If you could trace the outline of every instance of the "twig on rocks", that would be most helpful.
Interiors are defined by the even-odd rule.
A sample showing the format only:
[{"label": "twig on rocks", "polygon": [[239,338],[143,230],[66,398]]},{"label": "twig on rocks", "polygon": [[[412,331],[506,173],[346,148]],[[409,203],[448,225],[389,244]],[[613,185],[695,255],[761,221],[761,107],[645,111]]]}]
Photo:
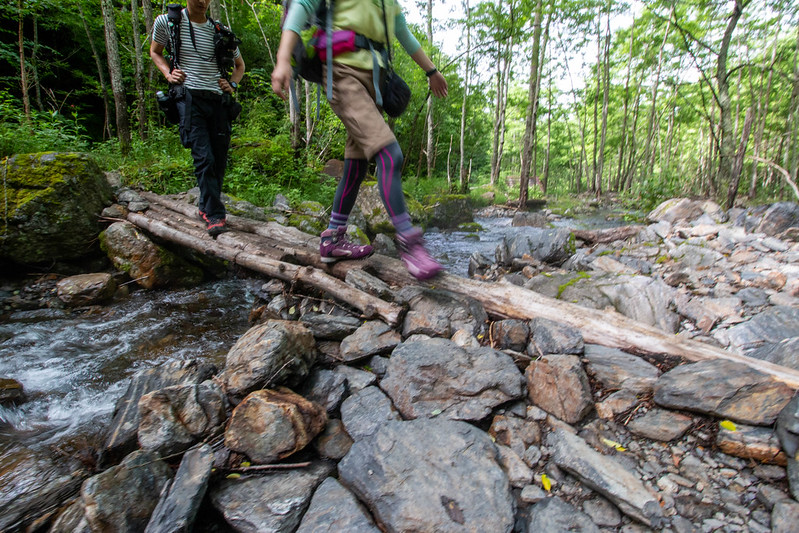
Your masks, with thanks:
[{"label": "twig on rocks", "polygon": [[302,462],[300,463],[291,463],[277,464],[257,465],[244,467],[228,468],[223,468],[217,469],[221,472],[242,473],[265,471],[272,471],[303,468],[311,465],[311,462]]}]

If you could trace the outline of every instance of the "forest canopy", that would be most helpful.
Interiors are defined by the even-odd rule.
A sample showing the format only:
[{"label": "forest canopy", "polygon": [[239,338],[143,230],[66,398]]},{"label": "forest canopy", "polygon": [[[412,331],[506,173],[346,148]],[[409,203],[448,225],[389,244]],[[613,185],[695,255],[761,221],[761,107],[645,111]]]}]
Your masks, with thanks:
[{"label": "forest canopy", "polygon": [[[612,0],[401,0],[412,30],[449,83],[449,97],[441,100],[430,97],[425,74],[404,53],[395,53],[396,68],[414,92],[408,111],[392,123],[405,155],[406,190],[416,195],[445,191],[478,194],[490,191],[523,204],[532,196],[615,192],[644,206],[672,196],[704,196],[726,204],[799,199],[799,3],[780,0],[654,0],[625,2]],[[127,183],[165,192],[184,190],[194,185],[190,158],[157,108],[154,93],[167,85],[148,57],[153,18],[166,10],[166,1],[10,0],[0,6],[0,156],[51,150],[88,151],[108,170],[120,170]],[[278,0],[213,0],[210,14],[237,33],[248,69],[237,95],[244,109],[235,126],[227,184],[230,193],[257,202],[270,202],[279,191],[296,200],[331,195],[314,177],[328,159],[343,159],[344,130],[314,85],[298,80],[299,113],[271,92],[270,77],[279,40],[282,6]]]}]

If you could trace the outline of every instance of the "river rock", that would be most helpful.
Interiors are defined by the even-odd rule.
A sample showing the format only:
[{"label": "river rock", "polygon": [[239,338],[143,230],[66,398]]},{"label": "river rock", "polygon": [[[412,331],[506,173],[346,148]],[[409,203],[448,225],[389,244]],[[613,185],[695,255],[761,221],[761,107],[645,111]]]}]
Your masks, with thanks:
[{"label": "river rock", "polygon": [[743,323],[734,326],[725,331],[720,332],[716,337],[734,351],[768,360],[774,358],[789,361],[793,359],[787,355],[779,356],[780,350],[778,349],[772,358],[771,354],[774,347],[784,348],[787,341],[799,338],[799,308],[779,306],[767,309]]},{"label": "river rock", "polygon": [[799,522],[799,503],[791,500],[783,500],[775,504],[771,517],[771,533],[791,533],[796,531],[796,527]]},{"label": "river rock", "polygon": [[503,445],[512,449],[520,456],[532,445],[541,443],[541,431],[540,427],[536,421],[531,419],[522,418],[509,414],[502,415],[498,414],[493,418],[492,423],[488,431],[497,444]]},{"label": "river rock", "polygon": [[470,201],[469,195],[459,194],[436,194],[435,196],[429,197],[425,200],[427,216],[426,226],[444,229],[456,228],[460,225],[466,223],[473,222],[473,210]]},{"label": "river rock", "polygon": [[449,291],[429,289],[417,286],[407,286],[397,292],[397,302],[409,306],[403,322],[402,333],[403,339],[415,334],[422,334],[431,336],[450,337],[459,330],[469,331],[475,337],[479,338],[485,334],[488,317],[482,305],[475,299]]},{"label": "river rock", "polygon": [[716,439],[716,444],[720,450],[729,455],[746,459],[753,459],[762,464],[776,464],[784,466],[787,464],[787,456],[781,449],[778,437],[771,428],[748,426],[741,424],[736,424],[734,429],[728,429],[723,426],[720,427]]},{"label": "river rock", "polygon": [[316,360],[316,350],[314,338],[310,330],[303,325],[293,321],[269,320],[248,330],[227,353],[225,369],[220,376],[229,396],[234,403],[250,392],[260,388],[284,383],[290,386],[300,383]]},{"label": "river rock", "polygon": [[341,340],[355,332],[361,325],[362,321],[356,317],[348,316],[330,315],[318,313],[307,313],[302,316],[301,321],[312,333],[315,338],[335,340]]},{"label": "river rock", "polygon": [[79,489],[87,473],[72,462],[65,464],[50,457],[42,457],[32,450],[21,448],[17,451],[4,451],[3,460],[0,465],[0,532],[24,531],[26,525],[30,524],[39,517],[45,509],[55,509],[74,495]]},{"label": "river rock", "polygon": [[359,497],[372,511],[377,523],[389,532],[418,531],[454,532],[467,530],[511,533],[514,522],[514,503],[507,476],[496,462],[497,448],[486,434],[467,423],[440,418],[389,422],[379,428],[375,434],[355,442],[349,453],[339,464],[339,480]]},{"label": "river rock", "polygon": [[223,516],[229,526],[238,532],[245,533],[265,532],[284,533],[294,532],[300,524],[303,514],[308,507],[315,489],[334,470],[334,466],[326,462],[315,462],[309,466],[288,471],[277,471],[265,476],[243,477],[239,479],[225,479],[209,490],[210,499],[213,505]]},{"label": "river rock", "polygon": [[134,225],[128,222],[115,222],[100,234],[101,246],[117,269],[128,274],[139,285],[147,289],[170,287],[190,287],[199,284],[205,276],[200,268],[189,263],[165,248],[155,243]]},{"label": "river rock", "polygon": [[537,212],[525,212],[519,212],[514,214],[511,223],[511,227],[518,227],[527,226],[541,228],[547,228],[551,226],[545,214]]},{"label": "river rock", "polygon": [[787,202],[780,202],[771,205],[764,214],[755,231],[765,233],[768,235],[775,236],[790,228],[799,226],[799,204]]},{"label": "river rock", "polygon": [[380,529],[376,527],[369,513],[350,491],[345,488],[334,478],[328,476],[316,490],[309,506],[296,533],[339,533],[347,531],[362,533],[380,533]]},{"label": "river rock", "polygon": [[306,381],[298,392],[304,397],[324,407],[328,413],[337,411],[342,402],[347,391],[347,379],[343,374],[332,370],[314,368]]},{"label": "river rock", "polygon": [[173,475],[167,464],[155,453],[137,450],[125,458],[122,463],[88,479],[82,484],[81,495],[85,510],[85,514],[92,531],[106,531],[138,533],[144,530],[158,502],[157,496]]},{"label": "river rock", "polygon": [[58,298],[69,307],[75,307],[103,303],[111,299],[114,295],[117,285],[111,274],[107,273],[95,273],[93,274],[84,274],[68,277],[61,280],[56,284],[57,290]]},{"label": "river rock", "polygon": [[69,504],[58,514],[47,533],[92,533],[85,515],[82,501],[79,497],[74,499],[73,503]]},{"label": "river rock", "polygon": [[531,362],[526,371],[527,385],[528,394],[531,402],[545,411],[570,424],[577,423],[592,410],[593,403],[589,381],[578,356],[562,354],[553,354]]},{"label": "river rock", "polygon": [[691,200],[686,198],[673,198],[663,202],[647,215],[647,219],[652,222],[665,221],[672,223],[679,221],[691,222],[706,213],[718,221],[724,220],[725,216],[720,207],[715,202],[709,201]]},{"label": "river rock", "polygon": [[557,466],[571,473],[581,481],[611,501],[624,513],[650,527],[659,527],[662,522],[662,512],[658,501],[643,484],[639,478],[610,457],[604,456],[589,446],[583,439],[566,431],[557,430],[550,434],[547,441],[552,451],[552,457]]},{"label": "river rock", "polygon": [[341,420],[337,419],[329,419],[325,428],[317,437],[313,442],[314,447],[322,458],[335,460],[339,460],[347,454],[352,445],[353,440],[346,431]]},{"label": "river rock", "polygon": [[254,463],[271,463],[289,456],[306,447],[325,427],[327,420],[324,408],[302,397],[286,388],[282,387],[276,390],[263,389],[250,394],[235,408],[228,422],[225,434],[225,444],[228,449],[247,455]]},{"label": "river rock", "polygon": [[513,319],[497,320],[491,324],[491,337],[494,343],[494,347],[501,350],[509,349],[518,352],[522,352],[526,349],[530,332],[530,328],[526,322],[522,320]]},{"label": "river rock", "polygon": [[530,320],[530,341],[527,347],[527,352],[532,356],[552,354],[582,354],[584,350],[584,341],[582,335],[578,329],[548,319],[537,317]]},{"label": "river rock", "polygon": [[590,344],[585,346],[584,356],[588,361],[586,368],[588,374],[600,383],[605,390],[627,389],[635,393],[644,394],[650,393],[661,372],[656,367],[638,357],[620,350],[599,345]]},{"label": "river rock", "polygon": [[105,434],[105,443],[98,460],[100,464],[112,464],[131,451],[136,447],[140,417],[138,403],[141,397],[150,392],[181,384],[196,385],[212,377],[216,372],[216,367],[210,364],[184,360],[171,362],[156,368],[146,369],[139,372],[134,376],[124,395],[116,403],[112,421]]},{"label": "river rock", "polygon": [[363,370],[346,365],[340,365],[335,368],[334,372],[345,378],[348,391],[351,393],[355,393],[365,388],[375,384],[377,380],[377,376],[372,372],[368,370]]},{"label": "river rock", "polygon": [[528,227],[521,227],[511,234],[504,236],[496,251],[496,258],[498,263],[508,266],[512,264],[513,259],[520,259],[527,255],[539,261],[555,265],[562,265],[575,251],[575,238],[571,231],[565,228],[547,229]]},{"label": "river rock", "polygon": [[556,496],[542,500],[533,506],[530,515],[529,523],[526,532],[535,533],[546,531],[563,531],[585,533],[600,533],[600,529],[596,526],[589,516]]},{"label": "river rock", "polygon": [[456,420],[479,420],[488,415],[495,406],[523,397],[523,379],[510,356],[487,347],[475,348],[463,348],[446,339],[434,338],[400,344],[391,355],[387,372],[381,383],[381,387],[389,395],[405,419],[438,416]]},{"label": "river rock", "polygon": [[172,386],[144,394],[138,402],[140,421],[138,431],[138,440],[143,450],[155,451],[164,456],[173,455],[184,451],[212,433],[224,423],[227,417],[226,412],[227,403],[223,392],[217,384],[210,380],[199,384],[189,384]]},{"label": "river rock", "polygon": [[687,410],[729,419],[738,422],[755,425],[771,425],[779,413],[792,397],[793,391],[790,387],[749,366],[727,360],[709,360],[696,363],[681,365],[662,375],[654,385],[654,402],[666,408]]},{"label": "river rock", "polygon": [[346,431],[355,441],[372,435],[383,425],[389,421],[402,419],[384,392],[377,387],[367,387],[348,397],[341,406],[341,420]]},{"label": "river rock", "polygon": [[102,228],[98,219],[104,207],[111,204],[112,192],[109,184],[99,167],[88,154],[76,153],[49,153],[18,154],[8,159],[4,166],[5,214],[0,220],[0,258],[22,264],[30,264],[56,260],[70,260],[80,258],[96,248],[95,241]]},{"label": "river rock", "polygon": [[628,429],[634,434],[654,440],[668,442],[679,438],[693,425],[693,420],[689,417],[681,414],[666,410],[658,409],[651,409],[641,416],[630,421],[627,425]]},{"label": "river rock", "polygon": [[23,385],[19,382],[13,379],[7,378],[0,378],[0,405],[11,405],[21,403],[25,397]]},{"label": "river rock", "polygon": [[497,444],[497,459],[500,465],[506,473],[512,487],[520,489],[530,484],[533,480],[534,474],[533,470],[526,464],[518,453],[509,447]]},{"label": "river rock", "polygon": [[342,340],[340,348],[340,355],[343,361],[347,363],[355,362],[376,355],[390,353],[402,340],[399,334],[382,321],[369,321],[360,326],[354,333]]},{"label": "river rock", "polygon": [[209,445],[205,444],[199,447],[188,451],[184,455],[174,479],[170,481],[165,485],[160,498],[143,533],[187,533],[191,531],[196,516],[206,492],[214,460],[213,450]]}]

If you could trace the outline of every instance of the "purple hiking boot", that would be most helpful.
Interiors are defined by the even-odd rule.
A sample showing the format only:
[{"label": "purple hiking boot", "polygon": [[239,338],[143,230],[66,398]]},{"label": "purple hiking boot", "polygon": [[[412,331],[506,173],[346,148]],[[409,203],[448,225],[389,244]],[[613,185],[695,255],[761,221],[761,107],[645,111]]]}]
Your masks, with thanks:
[{"label": "purple hiking boot", "polygon": [[424,242],[421,229],[417,228],[413,228],[409,233],[402,235],[398,234],[396,239],[398,245],[400,258],[405,264],[410,274],[414,276],[416,279],[423,280],[431,278],[443,270],[443,266],[435,260],[424,247]]},{"label": "purple hiking boot", "polygon": [[373,251],[372,245],[358,245],[348,240],[346,233],[347,226],[340,226],[337,230],[331,229],[325,230],[321,235],[320,249],[321,261],[324,263],[332,263],[341,259],[357,259],[369,256]]}]

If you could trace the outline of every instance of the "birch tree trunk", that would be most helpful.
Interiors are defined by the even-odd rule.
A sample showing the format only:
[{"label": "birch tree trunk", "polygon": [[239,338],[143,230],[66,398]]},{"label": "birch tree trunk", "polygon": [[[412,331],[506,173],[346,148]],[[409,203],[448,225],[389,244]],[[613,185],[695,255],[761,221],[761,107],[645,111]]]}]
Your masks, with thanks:
[{"label": "birch tree trunk", "polygon": [[635,18],[631,25],[630,32],[629,47],[626,78],[623,101],[622,123],[621,132],[621,141],[619,145],[617,158],[619,162],[613,189],[619,191],[622,185],[622,172],[624,168],[624,160],[626,145],[629,139],[629,135],[627,127],[629,112],[630,88],[630,82],[632,69],[633,49],[635,30]]},{"label": "birch tree trunk", "polygon": [[531,55],[530,77],[528,89],[528,100],[527,112],[521,157],[519,207],[523,208],[526,204],[528,199],[528,186],[531,169],[531,164],[536,134],[537,102],[537,87],[539,83],[539,70],[538,66],[542,28],[542,15],[543,5],[542,0],[537,0],[533,25],[533,45]]},{"label": "birch tree trunk", "polygon": [[468,192],[469,187],[466,170],[464,167],[465,153],[465,144],[466,130],[465,126],[467,113],[467,101],[469,93],[470,71],[471,23],[471,10],[469,0],[465,0],[465,7],[467,24],[464,86],[461,114],[460,133],[460,153],[458,169],[458,174],[460,182],[460,192],[464,193]]},{"label": "birch tree trunk", "polygon": [[127,109],[126,96],[119,53],[118,41],[115,24],[115,18],[112,0],[102,0],[101,4],[104,23],[106,48],[108,65],[114,99],[116,116],[117,134],[120,144],[120,148],[123,154],[127,154],[130,149],[131,140]]},{"label": "birch tree trunk", "polygon": [[655,77],[652,88],[651,103],[651,107],[648,117],[645,147],[642,160],[644,163],[641,168],[642,173],[647,172],[653,148],[652,143],[657,132],[658,128],[655,123],[658,93],[663,63],[664,50],[668,39],[671,27],[671,21],[674,11],[674,4],[672,7],[658,54],[658,60]]},{"label": "birch tree trunk", "polygon": [[610,14],[609,10],[610,6],[608,6],[607,20],[606,25],[606,34],[604,50],[603,69],[603,97],[601,131],[601,136],[599,148],[599,156],[596,177],[597,186],[596,190],[598,195],[602,193],[602,179],[604,164],[604,154],[607,137],[607,122],[609,102],[610,78],[610,39],[611,35],[610,28]]}]

